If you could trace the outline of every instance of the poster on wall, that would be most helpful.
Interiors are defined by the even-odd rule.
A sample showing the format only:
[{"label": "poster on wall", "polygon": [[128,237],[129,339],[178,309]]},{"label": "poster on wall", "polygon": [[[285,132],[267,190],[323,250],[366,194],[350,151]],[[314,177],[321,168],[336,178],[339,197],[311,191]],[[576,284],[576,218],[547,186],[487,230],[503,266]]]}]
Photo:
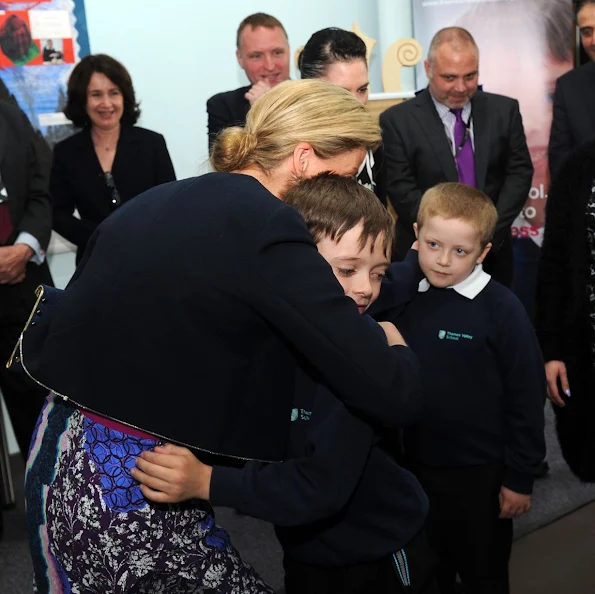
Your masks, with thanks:
[{"label": "poster on wall", "polygon": [[33,125],[41,131],[51,145],[72,134],[72,127],[62,112],[66,98],[66,85],[73,66],[83,57],[90,53],[84,5],[84,0],[40,0],[27,2],[12,0],[0,0],[0,79],[19,105],[27,114]]},{"label": "poster on wall", "polygon": [[[512,232],[515,237],[515,290],[524,301],[533,299],[533,285],[543,234],[549,177],[547,150],[552,117],[552,98],[557,78],[573,67],[573,35],[574,27],[570,0],[413,0],[414,37],[422,44],[425,56],[432,36],[443,27],[460,26],[471,32],[479,46],[479,81],[484,91],[512,97],[519,101],[525,131],[535,171],[531,190],[525,207],[513,225]],[[417,87],[425,86],[427,81],[422,63],[416,67]]]}]

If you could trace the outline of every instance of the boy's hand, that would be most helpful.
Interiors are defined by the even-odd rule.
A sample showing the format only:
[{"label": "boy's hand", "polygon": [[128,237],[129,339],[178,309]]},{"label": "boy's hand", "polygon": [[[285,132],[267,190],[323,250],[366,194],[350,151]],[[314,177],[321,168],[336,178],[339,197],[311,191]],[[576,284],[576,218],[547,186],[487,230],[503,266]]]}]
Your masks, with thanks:
[{"label": "boy's hand", "polygon": [[415,240],[410,248],[417,251],[419,251],[419,241],[417,240]]},{"label": "boy's hand", "polygon": [[389,346],[393,346],[398,345],[407,346],[407,345],[401,334],[395,326],[390,322],[379,322],[379,324],[382,328],[386,334],[387,340]]},{"label": "boy's hand", "polygon": [[503,486],[502,485],[499,496],[500,508],[500,513],[499,517],[502,519],[509,518],[516,518],[529,511],[531,504],[531,495],[528,495],[517,493]]},{"label": "boy's hand", "polygon": [[564,407],[565,404],[559,392],[558,385],[558,379],[559,377],[563,392],[568,396],[570,396],[570,390],[565,362],[554,360],[546,362],[545,369],[547,384],[547,396],[556,406]]},{"label": "boy's hand", "polygon": [[157,503],[177,503],[190,499],[209,499],[212,467],[204,464],[198,460],[190,450],[170,444],[155,447],[154,451],[144,451],[136,461],[136,468],[131,468],[131,474],[141,485],[141,491],[146,498]]}]

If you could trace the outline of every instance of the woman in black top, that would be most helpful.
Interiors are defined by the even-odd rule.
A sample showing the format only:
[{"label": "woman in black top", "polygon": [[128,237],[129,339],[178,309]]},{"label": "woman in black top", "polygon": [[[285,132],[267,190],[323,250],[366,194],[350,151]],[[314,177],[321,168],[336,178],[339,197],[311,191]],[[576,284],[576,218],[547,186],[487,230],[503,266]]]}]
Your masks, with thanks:
[{"label": "woman in black top", "polygon": [[[346,89],[363,104],[367,104],[369,92],[369,79],[365,43],[355,33],[338,28],[332,27],[319,30],[311,36],[299,57],[298,64],[302,79],[319,78]],[[357,177],[358,181],[373,191],[386,207],[387,203],[383,147],[379,146],[375,151],[367,151],[365,159],[361,165]]]},{"label": "woman in black top", "polygon": [[544,357],[548,387],[548,396],[555,405],[557,431],[563,455],[572,471],[583,481],[595,481],[595,365],[595,142],[578,149],[562,166],[552,181],[547,201],[545,232],[537,281],[536,302],[536,329]]},{"label": "woman in black top", "polygon": [[[80,132],[60,142],[55,146],[50,185],[54,206],[54,230],[77,246],[77,265],[96,226],[122,204],[154,186],[175,180],[175,173],[163,136],[135,125],[140,115],[130,75],[124,66],[109,56],[99,54],[85,57],[73,70],[68,82],[68,98],[64,113],[76,127],[83,128]],[[74,216],[75,209],[79,213],[80,219]]]}]

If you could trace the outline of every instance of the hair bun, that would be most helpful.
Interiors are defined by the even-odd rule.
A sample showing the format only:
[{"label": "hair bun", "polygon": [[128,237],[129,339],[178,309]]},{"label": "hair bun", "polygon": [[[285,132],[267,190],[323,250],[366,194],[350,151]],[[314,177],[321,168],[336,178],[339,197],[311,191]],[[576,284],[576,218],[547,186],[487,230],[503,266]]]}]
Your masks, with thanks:
[{"label": "hair bun", "polygon": [[255,135],[245,128],[235,126],[224,129],[219,135],[214,143],[211,158],[211,164],[216,171],[223,172],[230,172],[242,169],[251,162],[253,153],[257,146],[257,139]]}]

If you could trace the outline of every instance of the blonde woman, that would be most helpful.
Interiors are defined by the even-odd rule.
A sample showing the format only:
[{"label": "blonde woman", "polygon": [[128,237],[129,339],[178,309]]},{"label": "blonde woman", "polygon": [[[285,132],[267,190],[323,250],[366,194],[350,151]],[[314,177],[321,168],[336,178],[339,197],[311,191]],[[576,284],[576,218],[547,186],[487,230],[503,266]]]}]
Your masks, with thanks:
[{"label": "blonde woman", "polygon": [[326,171],[353,177],[366,153],[381,142],[378,127],[362,104],[344,90],[321,81],[293,81],[280,84],[258,101],[249,113],[245,128],[226,128],[213,146],[212,161],[216,173],[152,189],[111,216],[94,233],[78,271],[51,315],[34,318],[46,339],[40,348],[29,353],[26,331],[23,345],[24,365],[33,378],[51,390],[30,450],[26,488],[31,547],[39,592],[56,592],[93,589],[99,592],[199,592],[204,587],[227,593],[270,592],[232,547],[226,533],[215,526],[212,509],[203,501],[165,507],[147,502],[129,473],[137,455],[164,440],[195,448],[205,462],[231,465],[245,459],[282,460],[290,420],[295,370],[306,357],[333,390],[350,408],[385,426],[398,426],[400,407],[394,391],[414,399],[419,389],[418,369],[395,328],[387,326],[388,343],[371,330],[320,255],[300,214],[282,202],[285,192],[299,180]]}]

